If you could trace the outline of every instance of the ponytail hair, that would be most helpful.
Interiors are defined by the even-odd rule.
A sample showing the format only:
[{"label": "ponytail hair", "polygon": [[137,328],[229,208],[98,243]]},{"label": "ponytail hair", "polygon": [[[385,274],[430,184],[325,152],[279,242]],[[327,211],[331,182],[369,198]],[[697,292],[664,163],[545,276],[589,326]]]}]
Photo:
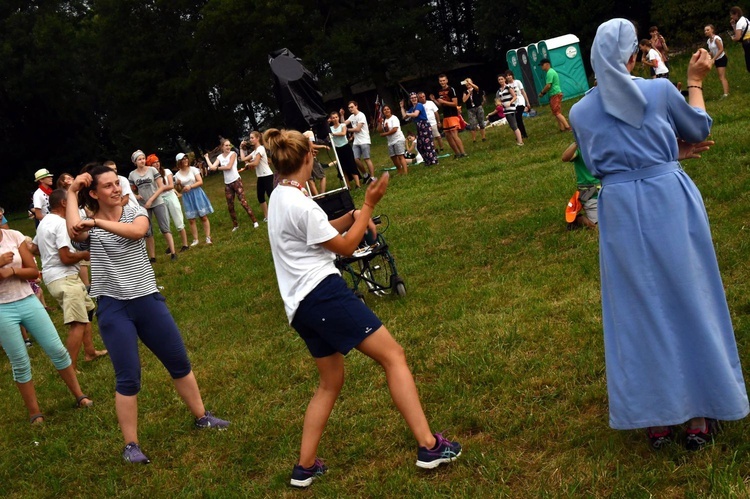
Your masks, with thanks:
[{"label": "ponytail hair", "polygon": [[307,155],[311,149],[310,141],[299,132],[295,130],[280,130],[272,128],[266,131],[263,135],[263,139],[269,152],[269,156],[280,175],[290,175],[296,173],[303,165]]}]

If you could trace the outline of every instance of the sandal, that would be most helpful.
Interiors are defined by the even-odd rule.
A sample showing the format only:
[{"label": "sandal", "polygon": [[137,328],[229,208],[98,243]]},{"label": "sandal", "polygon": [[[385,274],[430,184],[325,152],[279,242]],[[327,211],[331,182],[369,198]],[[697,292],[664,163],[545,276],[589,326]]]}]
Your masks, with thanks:
[{"label": "sandal", "polygon": [[45,415],[41,413],[36,413],[38,414],[31,415],[29,419],[30,423],[30,424],[34,425],[43,423],[45,420]]},{"label": "sandal", "polygon": [[[84,394],[79,397],[77,397],[76,402],[76,407],[79,408],[88,408],[93,406],[93,401],[89,396]],[[88,403],[84,403],[84,400],[88,400]]]}]

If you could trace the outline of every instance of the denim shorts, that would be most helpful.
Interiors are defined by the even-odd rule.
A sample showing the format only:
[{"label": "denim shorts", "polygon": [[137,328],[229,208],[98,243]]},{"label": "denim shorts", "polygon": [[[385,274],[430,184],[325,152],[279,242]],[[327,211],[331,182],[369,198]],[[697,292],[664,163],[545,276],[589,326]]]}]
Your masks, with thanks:
[{"label": "denim shorts", "polygon": [[384,325],[377,317],[347,286],[343,278],[337,274],[332,274],[319,283],[305,298],[298,307],[291,324],[305,342],[312,356],[316,358],[323,358],[338,352],[345,355],[359,344],[368,336]]}]

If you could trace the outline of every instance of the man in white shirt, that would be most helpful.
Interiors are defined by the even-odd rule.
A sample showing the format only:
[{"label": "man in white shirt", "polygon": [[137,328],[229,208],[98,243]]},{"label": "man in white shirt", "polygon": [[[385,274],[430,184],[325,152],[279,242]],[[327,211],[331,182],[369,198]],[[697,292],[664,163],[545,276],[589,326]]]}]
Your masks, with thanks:
[{"label": "man in white shirt", "polygon": [[50,212],[49,207],[49,196],[52,191],[53,175],[46,169],[40,169],[35,172],[35,180],[38,184],[38,188],[33,195],[33,212],[35,219],[35,223],[38,227],[39,222]]},{"label": "man in white shirt", "polygon": [[70,355],[74,369],[77,368],[77,357],[83,342],[86,362],[109,353],[105,350],[97,351],[93,345],[91,320],[95,306],[79,276],[79,262],[89,258],[89,251],[73,251],[65,220],[67,191],[58,188],[49,195],[50,212],[39,224],[35,241],[42,259],[42,276],[49,291],[62,308],[64,323],[69,327],[66,345]]},{"label": "man in white shirt", "polygon": [[437,145],[437,152],[441,152],[443,148],[443,144],[441,135],[438,124],[440,119],[438,106],[430,100],[428,101],[425,92],[418,92],[418,102],[424,106],[430,126],[432,130],[434,140]]},{"label": "man in white shirt", "polygon": [[358,105],[356,101],[350,101],[348,104],[348,109],[351,114],[345,121],[343,118],[343,112],[341,118],[343,123],[347,124],[351,124],[352,128],[348,131],[353,133],[354,139],[352,146],[355,159],[358,163],[360,171],[366,174],[369,169],[370,178],[374,178],[374,166],[370,158],[370,148],[371,142],[367,120],[365,114],[358,111]]}]

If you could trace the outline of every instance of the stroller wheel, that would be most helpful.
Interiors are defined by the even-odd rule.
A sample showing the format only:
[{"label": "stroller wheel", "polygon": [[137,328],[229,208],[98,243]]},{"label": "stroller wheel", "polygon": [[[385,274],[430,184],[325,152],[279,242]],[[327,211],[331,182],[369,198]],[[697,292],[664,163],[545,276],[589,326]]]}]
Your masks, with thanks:
[{"label": "stroller wheel", "polygon": [[398,281],[395,286],[396,294],[400,297],[402,297],[406,295],[406,290],[405,283],[402,281]]}]

